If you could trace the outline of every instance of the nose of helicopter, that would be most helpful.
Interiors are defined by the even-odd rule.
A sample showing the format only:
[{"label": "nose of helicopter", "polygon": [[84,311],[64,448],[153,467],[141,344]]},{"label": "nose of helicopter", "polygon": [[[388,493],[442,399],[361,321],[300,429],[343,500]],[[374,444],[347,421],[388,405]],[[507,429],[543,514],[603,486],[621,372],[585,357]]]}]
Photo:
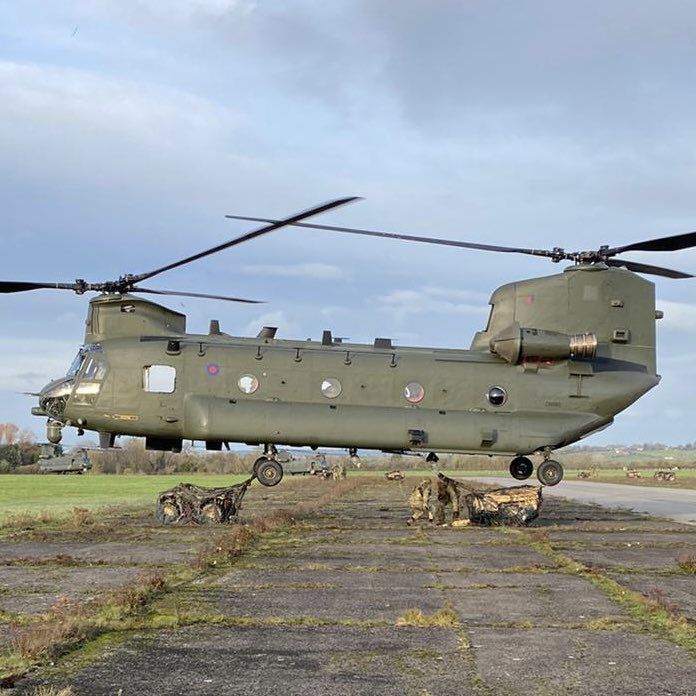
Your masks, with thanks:
[{"label": "nose of helicopter", "polygon": [[66,404],[74,385],[74,378],[70,377],[65,377],[51,381],[40,391],[38,397],[40,406],[32,408],[32,415],[46,416],[53,420],[60,422],[62,421]]}]

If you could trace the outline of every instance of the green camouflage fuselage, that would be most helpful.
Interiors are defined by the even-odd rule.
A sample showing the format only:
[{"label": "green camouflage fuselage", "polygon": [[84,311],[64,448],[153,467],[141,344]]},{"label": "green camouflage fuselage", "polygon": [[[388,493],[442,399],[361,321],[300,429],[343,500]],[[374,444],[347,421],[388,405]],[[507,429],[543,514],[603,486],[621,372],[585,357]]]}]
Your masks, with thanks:
[{"label": "green camouflage fuselage", "polygon": [[[513,283],[499,288],[491,298],[492,309],[487,329],[477,334],[469,350],[392,347],[387,339],[371,345],[275,339],[270,337],[240,338],[218,333],[195,335],[185,333],[185,316],[130,295],[103,295],[90,302],[84,357],[76,374],[45,387],[37,410],[58,423],[106,433],[148,437],[151,446],[169,449],[185,438],[216,444],[223,442],[266,443],[372,449],[505,454],[525,454],[569,444],[609,424],[615,416],[659,382],[655,364],[655,308],[653,284],[627,271],[598,264],[574,266],[556,275]],[[499,406],[490,393],[494,386],[502,390]],[[62,385],[63,402],[50,401]]]}]

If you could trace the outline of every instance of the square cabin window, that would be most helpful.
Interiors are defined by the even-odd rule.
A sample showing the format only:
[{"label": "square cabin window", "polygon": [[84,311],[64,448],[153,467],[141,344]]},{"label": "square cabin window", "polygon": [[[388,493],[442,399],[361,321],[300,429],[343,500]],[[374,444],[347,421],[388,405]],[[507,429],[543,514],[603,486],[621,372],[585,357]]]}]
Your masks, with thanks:
[{"label": "square cabin window", "polygon": [[149,366],[145,366],[143,370],[143,387],[146,392],[163,393],[171,393],[175,391],[176,375],[176,368],[171,366],[161,365],[153,365]]}]

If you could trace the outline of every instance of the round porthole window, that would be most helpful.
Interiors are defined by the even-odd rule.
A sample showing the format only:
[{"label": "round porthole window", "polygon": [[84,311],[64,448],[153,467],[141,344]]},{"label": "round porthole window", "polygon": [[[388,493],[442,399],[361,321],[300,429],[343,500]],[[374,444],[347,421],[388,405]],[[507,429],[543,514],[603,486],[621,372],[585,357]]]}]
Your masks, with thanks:
[{"label": "round porthole window", "polygon": [[342,387],[341,383],[338,379],[334,378],[325,378],[321,384],[321,391],[323,395],[327,398],[332,399],[338,397],[342,391]]},{"label": "round porthole window", "polygon": [[238,386],[241,392],[245,394],[252,394],[257,391],[259,385],[259,381],[257,377],[251,374],[246,374],[241,376],[238,380]]},{"label": "round porthole window", "polygon": [[486,395],[488,400],[491,405],[496,406],[502,406],[507,400],[507,394],[506,390],[501,387],[497,386],[492,386],[488,391]]},{"label": "round porthole window", "polygon": [[425,389],[419,382],[409,382],[404,388],[404,395],[407,401],[413,404],[420,403],[423,399],[425,395]]}]

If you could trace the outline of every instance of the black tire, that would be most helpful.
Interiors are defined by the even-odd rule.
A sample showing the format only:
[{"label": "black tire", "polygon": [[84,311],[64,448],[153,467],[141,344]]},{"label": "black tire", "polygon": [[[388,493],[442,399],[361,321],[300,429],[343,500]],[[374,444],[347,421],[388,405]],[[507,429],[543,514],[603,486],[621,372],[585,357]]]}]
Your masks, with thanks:
[{"label": "black tire", "polygon": [[253,476],[257,476],[258,474],[259,467],[270,460],[267,458],[262,456],[255,461],[253,466],[252,471]]},{"label": "black tire", "polygon": [[563,479],[564,471],[562,465],[557,461],[549,459],[543,462],[537,469],[537,478],[543,485],[550,486],[555,486]]},{"label": "black tire", "polygon": [[258,467],[256,471],[257,480],[263,485],[269,487],[277,485],[283,479],[283,470],[280,464],[272,460],[265,459]]},{"label": "black tire", "polygon": [[533,474],[533,463],[529,458],[522,456],[518,456],[513,459],[510,464],[509,469],[511,476],[517,480],[526,480]]}]

